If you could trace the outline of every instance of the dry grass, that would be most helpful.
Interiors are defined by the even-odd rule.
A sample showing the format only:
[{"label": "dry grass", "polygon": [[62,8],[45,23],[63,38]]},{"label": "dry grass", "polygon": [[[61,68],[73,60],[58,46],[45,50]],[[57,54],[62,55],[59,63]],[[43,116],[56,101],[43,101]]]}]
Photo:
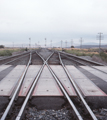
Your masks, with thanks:
[{"label": "dry grass", "polygon": [[78,56],[85,56],[88,55],[86,56],[98,55],[99,54],[97,48],[96,50],[94,49],[86,49],[72,48],[63,48],[65,49],[58,48],[54,48],[54,50],[62,51],[60,50],[62,50],[68,53],[74,54]]},{"label": "dry grass", "polygon": [[11,56],[13,52],[25,51],[25,49],[13,48],[15,49],[11,48],[3,48],[5,49],[0,49],[0,56]]},{"label": "dry grass", "polygon": [[[62,50],[65,51],[65,52],[79,56],[88,56],[92,57],[95,56],[100,58],[104,61],[107,62],[107,53],[101,52],[102,53],[97,52],[100,50],[96,49],[85,49],[71,48],[67,48]],[[54,48],[54,50],[60,50],[60,51],[63,49],[59,48]]]}]

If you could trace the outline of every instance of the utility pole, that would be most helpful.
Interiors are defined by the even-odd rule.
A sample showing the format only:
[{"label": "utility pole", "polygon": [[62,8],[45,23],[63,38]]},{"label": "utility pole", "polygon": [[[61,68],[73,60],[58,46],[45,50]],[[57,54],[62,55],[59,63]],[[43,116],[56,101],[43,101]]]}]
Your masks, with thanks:
[{"label": "utility pole", "polygon": [[71,46],[73,46],[73,40],[71,40]]},{"label": "utility pole", "polygon": [[61,39],[61,51],[62,49],[62,43],[63,41]]},{"label": "utility pole", "polygon": [[51,41],[51,49],[52,47],[52,39]]},{"label": "utility pole", "polygon": [[67,47],[67,41],[65,43],[66,45],[66,49]]},{"label": "utility pole", "polygon": [[50,42],[50,48],[52,48],[52,39]]},{"label": "utility pole", "polygon": [[73,45],[73,40],[71,38],[71,50]]},{"label": "utility pole", "polygon": [[31,38],[29,38],[29,50],[31,50]]},{"label": "utility pole", "polygon": [[45,49],[46,47],[46,37],[45,39]]},{"label": "utility pole", "polygon": [[14,41],[13,43],[13,50],[14,48]]},{"label": "utility pole", "polygon": [[97,34],[99,34],[98,38],[99,36],[99,54],[101,51],[101,44],[102,36],[103,32],[102,34],[101,32]]},{"label": "utility pole", "polygon": [[81,36],[80,43],[80,47],[82,50],[82,44],[83,40]]},{"label": "utility pole", "polygon": [[39,40],[38,42],[38,49],[39,47]]}]

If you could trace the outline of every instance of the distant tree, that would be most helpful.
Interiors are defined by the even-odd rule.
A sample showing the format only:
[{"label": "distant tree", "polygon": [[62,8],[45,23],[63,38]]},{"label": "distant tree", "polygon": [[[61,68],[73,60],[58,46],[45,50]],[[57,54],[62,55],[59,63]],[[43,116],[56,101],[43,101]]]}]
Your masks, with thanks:
[{"label": "distant tree", "polygon": [[26,46],[25,51],[28,51],[28,48]]},{"label": "distant tree", "polygon": [[4,48],[5,46],[4,45],[0,45],[0,48]]},{"label": "distant tree", "polygon": [[71,48],[74,48],[74,46],[71,46]]},{"label": "distant tree", "polygon": [[66,51],[63,49],[62,47],[62,51]]}]

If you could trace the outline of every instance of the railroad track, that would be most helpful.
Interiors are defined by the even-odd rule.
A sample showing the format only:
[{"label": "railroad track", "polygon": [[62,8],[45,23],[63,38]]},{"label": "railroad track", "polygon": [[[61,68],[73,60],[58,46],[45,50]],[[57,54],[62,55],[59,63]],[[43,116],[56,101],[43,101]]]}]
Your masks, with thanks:
[{"label": "railroad track", "polygon": [[71,54],[61,52],[57,52],[60,53],[60,57],[61,55],[63,58],[63,56],[68,59],[74,62],[74,66],[77,67],[82,66],[80,65],[87,66],[94,69],[106,74],[107,74],[107,72],[106,72],[103,70],[97,68],[96,66],[106,66],[104,64],[93,61],[81,58]]},{"label": "railroad track", "polygon": [[[51,68],[46,61],[46,64],[52,75],[53,75],[59,86],[63,92],[63,93],[66,97],[69,103],[73,109],[75,113],[78,120],[83,120],[83,119],[79,112],[70,98],[68,94],[62,84],[58,79],[54,72],[53,72]],[[74,83],[67,70],[64,66],[64,65],[61,59],[60,54],[59,55],[60,62],[66,73],[70,80],[71,82],[72,80],[72,83],[75,89],[83,103],[90,114],[93,120],[97,120],[96,116],[94,114],[84,99],[82,95],[79,91],[75,83]],[[40,56],[43,60],[45,63],[45,60]]]},{"label": "railroad track", "polygon": [[[16,120],[18,120],[22,119],[23,114],[29,99],[30,99],[31,95],[32,92],[38,80],[38,79],[40,76],[45,65],[46,65],[55,79],[59,86],[61,90],[61,92],[62,90],[65,97],[66,95],[66,98],[74,111],[76,118],[80,120],[83,120],[83,116],[81,116],[79,112],[70,98],[68,94],[62,84],[58,79],[58,78],[51,68],[48,64],[49,63],[47,63],[49,59],[53,54],[53,53],[46,59],[48,60],[44,60],[42,56],[37,53],[40,56],[44,63],[43,64],[37,75],[36,77],[35,75],[35,79],[33,83],[31,88],[30,88],[29,92],[26,97],[24,102],[20,110],[18,116],[17,114]],[[17,94],[20,88],[22,82],[25,76],[29,66],[31,62],[31,54],[30,57],[28,64],[25,69],[20,81],[18,85],[16,90],[15,90],[14,94],[9,103],[1,119],[1,120],[5,120],[10,110],[11,109],[15,99],[17,96]],[[87,109],[89,113],[90,114],[92,119],[97,120],[96,116],[94,114],[90,108],[85,101],[81,94],[76,86],[76,85],[72,80],[68,72],[64,66],[64,64],[63,64],[59,53],[59,56],[60,62],[67,75],[72,83],[79,97],[80,98]]]},{"label": "railroad track", "polygon": [[84,59],[80,57],[67,53],[63,52],[60,52],[61,54],[62,55],[69,59],[71,59],[71,60],[76,62],[80,64],[81,65],[86,65],[90,66],[94,65],[101,66],[105,66],[105,65],[97,62],[86,59]]},{"label": "railroad track", "polygon": [[[5,65],[11,65],[15,66],[20,64],[23,65],[25,64],[26,66],[30,57],[30,54],[32,54],[32,61],[31,59],[32,63],[30,64],[38,64],[36,65],[41,64],[43,64],[41,59],[39,58],[38,60],[38,55],[36,55],[34,51],[29,52],[16,55],[9,57],[5,57],[7,58],[0,59],[0,66]],[[35,58],[36,58],[36,59],[35,60]]]},{"label": "railroad track", "polygon": [[[59,87],[68,101],[70,105],[74,111],[75,120],[76,119],[81,120],[85,119],[90,120],[90,119],[97,120],[97,119],[93,112],[88,105],[85,100],[78,88],[74,81],[72,79],[68,71],[63,63],[61,58],[62,54],[63,53],[57,53],[58,56],[57,58],[59,58],[59,61],[62,67],[69,79],[69,80],[73,86],[78,96],[78,100],[76,101],[79,101],[78,104],[82,104],[82,109],[80,110],[78,110],[78,105],[75,105],[73,101],[71,99],[69,95],[64,87],[63,83],[61,83],[61,82],[58,78],[58,77],[52,69],[48,63],[49,59],[51,59],[52,55],[53,57],[56,53],[53,53],[45,60],[41,55],[36,52],[37,55],[36,56],[38,55],[43,61],[43,63],[38,73],[35,77],[33,81],[32,86],[30,88],[29,92],[28,92],[26,97],[20,110],[16,118],[16,120],[21,120],[23,117],[24,112],[26,108],[28,102],[31,97],[32,92],[34,89],[42,72],[44,68],[44,66],[48,66],[47,67],[52,75],[56,81]],[[16,99],[17,101],[19,91],[21,87],[23,80],[24,79],[30,64],[31,64],[32,56],[31,52],[30,55],[29,61],[24,71],[19,83],[18,84],[18,85],[8,105],[1,118],[1,120],[5,120],[8,114],[10,114],[10,112],[12,108],[15,101]],[[81,110],[83,111],[87,111],[85,115],[83,115],[83,112],[81,116],[80,112]],[[79,60],[79,64],[81,63],[83,66],[83,62],[82,64]]]},{"label": "railroad track", "polygon": [[[30,58],[28,63],[24,71],[19,83],[18,84],[18,85],[9,103],[1,118],[1,120],[5,120],[13,105],[15,100],[18,96],[17,95],[22,83],[27,71],[29,66],[31,62],[31,55],[33,54],[30,54]],[[35,76],[35,80],[36,82],[34,82],[25,100],[24,104],[23,104],[21,109],[23,109],[23,105],[25,107],[29,98],[34,87],[42,71],[44,67],[45,63],[45,61],[41,68],[37,76]],[[20,116],[20,115],[20,112],[17,119],[22,119],[21,118],[23,116]],[[51,57],[49,55],[49,57],[46,61]],[[25,110],[21,110],[22,112]],[[19,116],[21,117],[19,118]]]},{"label": "railroad track", "polygon": [[[72,65],[78,68],[80,66],[87,66],[97,70],[103,73],[107,74],[107,72],[103,71],[104,70],[99,69],[96,67],[94,66],[106,66],[104,64],[93,61],[85,59],[75,56],[74,55],[62,52],[57,52],[55,50],[55,54],[58,54],[60,53],[60,55],[63,62],[63,59],[67,59],[71,61],[72,61]],[[56,65],[60,63],[60,61],[55,63],[49,62],[49,63],[53,65],[56,64]],[[57,55],[57,56],[58,56],[59,55]],[[56,58],[57,58],[57,57],[56,56]],[[58,61],[58,60],[57,59],[57,61]],[[65,64],[66,66],[66,63]],[[70,64],[71,66],[71,63]]]},{"label": "railroad track", "polygon": [[28,53],[24,53],[12,56],[1,59],[0,60],[0,65],[4,65],[11,64],[11,63],[16,61],[27,56],[29,56],[30,52],[26,52]]},{"label": "railroad track", "polygon": [[18,84],[18,85],[9,103],[1,118],[1,120],[5,120],[7,115],[12,107],[14,103],[15,99],[17,96],[17,94],[19,90],[21,85],[26,73],[29,66],[31,62],[31,55],[30,53],[30,58],[28,63],[23,73],[19,83]]},{"label": "railroad track", "polygon": [[72,83],[72,84],[74,87],[74,88],[76,91],[79,97],[84,105],[91,116],[93,120],[97,120],[96,116],[94,114],[86,102],[81,93],[77,87],[75,83],[72,79],[69,73],[63,63],[60,56],[60,52],[59,55],[60,62],[66,73]]}]

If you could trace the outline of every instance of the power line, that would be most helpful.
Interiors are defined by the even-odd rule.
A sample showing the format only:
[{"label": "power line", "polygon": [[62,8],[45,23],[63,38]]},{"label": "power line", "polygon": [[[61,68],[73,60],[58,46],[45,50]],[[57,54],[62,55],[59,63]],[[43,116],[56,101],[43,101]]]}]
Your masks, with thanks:
[{"label": "power line", "polygon": [[29,51],[31,48],[31,38],[29,38]]},{"label": "power line", "polygon": [[65,48],[67,48],[67,40],[65,43]]},{"label": "power line", "polygon": [[61,39],[61,50],[62,48],[62,43],[63,41]]},{"label": "power line", "polygon": [[14,41],[13,43],[13,50],[14,48]]},{"label": "power line", "polygon": [[73,40],[71,40],[71,46],[73,46]]},{"label": "power line", "polygon": [[101,32],[97,34],[99,34],[98,38],[99,36],[99,54],[101,50],[101,44],[102,36],[103,32],[102,34]]},{"label": "power line", "polygon": [[63,41],[61,39],[61,49],[62,47],[62,43]]},{"label": "power line", "polygon": [[73,39],[71,39],[71,51],[73,47]]},{"label": "power line", "polygon": [[80,47],[82,50],[82,44],[83,40],[81,36],[80,41]]},{"label": "power line", "polygon": [[51,42],[51,46],[50,46],[52,49],[52,39]]},{"label": "power line", "polygon": [[38,42],[38,49],[39,47],[39,40]]},{"label": "power line", "polygon": [[71,46],[73,46],[73,39],[71,39]]},{"label": "power line", "polygon": [[45,39],[45,48],[46,46],[46,37]]}]

